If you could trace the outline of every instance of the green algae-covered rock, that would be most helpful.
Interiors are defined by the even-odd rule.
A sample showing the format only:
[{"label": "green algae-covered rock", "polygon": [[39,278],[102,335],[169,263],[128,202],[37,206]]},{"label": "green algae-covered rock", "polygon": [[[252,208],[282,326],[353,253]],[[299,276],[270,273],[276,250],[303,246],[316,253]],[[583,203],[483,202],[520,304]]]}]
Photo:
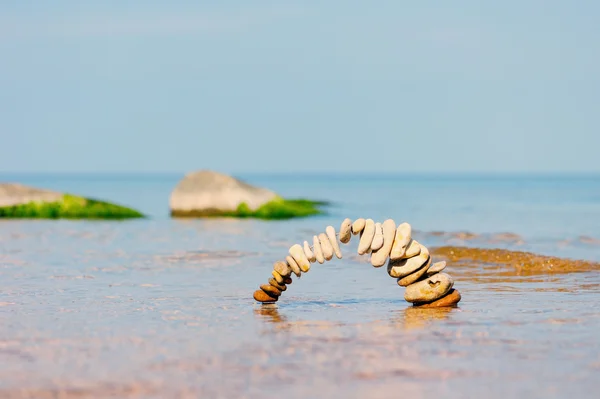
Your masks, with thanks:
[{"label": "green algae-covered rock", "polygon": [[63,218],[74,219],[124,219],[145,217],[140,212],[126,207],[106,202],[58,192],[12,183],[2,183],[0,187],[0,218],[28,218],[51,219]]},{"label": "green algae-covered rock", "polygon": [[310,216],[322,213],[321,206],[326,204],[321,201],[315,201],[303,199],[285,199],[267,189],[253,186],[233,177],[218,172],[203,170],[187,174],[176,186],[170,197],[170,203],[171,215],[175,217],[226,217],[272,219],[285,219]]}]

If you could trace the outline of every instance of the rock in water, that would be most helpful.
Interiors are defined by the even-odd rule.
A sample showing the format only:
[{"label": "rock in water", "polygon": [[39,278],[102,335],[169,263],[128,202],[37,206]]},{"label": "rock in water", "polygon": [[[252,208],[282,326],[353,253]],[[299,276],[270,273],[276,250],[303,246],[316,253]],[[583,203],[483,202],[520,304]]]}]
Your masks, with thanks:
[{"label": "rock in water", "polygon": [[145,217],[140,212],[123,206],[107,202],[75,195],[37,188],[15,183],[0,183],[0,218],[29,218],[52,219],[62,218],[77,219],[120,219]]},{"label": "rock in water", "polygon": [[352,223],[351,219],[347,218],[345,218],[340,227],[339,238],[340,242],[341,242],[345,244],[349,242],[351,238],[351,231]]},{"label": "rock in water", "polygon": [[290,267],[287,262],[281,261],[277,261],[274,265],[274,270],[278,272],[282,277],[287,277],[291,275],[292,271]]},{"label": "rock in water", "polygon": [[372,253],[371,262],[374,267],[380,267],[384,265],[388,257],[394,241],[395,234],[396,228],[394,220],[388,219],[382,223],[383,238],[384,239],[382,248]]},{"label": "rock in water", "polygon": [[421,250],[418,256],[407,259],[394,260],[390,259],[388,263],[388,274],[392,277],[396,278],[400,277],[401,278],[409,275],[413,273],[422,267],[425,263],[429,261],[430,256],[427,248],[421,245]]},{"label": "rock in water", "polygon": [[260,289],[267,293],[269,295],[274,297],[278,297],[280,296],[282,291],[270,284],[264,284],[260,286]]},{"label": "rock in water", "polygon": [[264,303],[275,302],[277,302],[278,298],[279,297],[275,297],[271,296],[261,289],[254,291],[253,297],[256,301]]},{"label": "rock in water", "polygon": [[351,226],[351,231],[353,235],[356,235],[360,233],[364,229],[366,224],[366,220],[364,218],[360,218],[353,222],[353,224]]},{"label": "rock in water", "polygon": [[309,261],[309,262],[313,263],[316,261],[316,257],[312,250],[311,249],[309,244],[308,241],[304,241],[303,245],[303,249],[305,254]]},{"label": "rock in water", "polygon": [[403,256],[400,257],[400,259],[407,259],[411,258],[420,254],[421,250],[421,245],[415,240],[411,239],[409,243]]},{"label": "rock in water", "polygon": [[33,202],[42,202],[46,203],[57,202],[62,200],[64,194],[62,193],[44,189],[40,189],[19,184],[6,183],[4,184],[0,184],[0,207],[12,206],[25,204]]},{"label": "rock in water", "polygon": [[324,255],[321,246],[319,238],[317,236],[313,236],[313,249],[315,257],[318,263],[323,264],[325,261]]},{"label": "rock in water", "polygon": [[417,302],[413,303],[413,306],[417,306],[425,308],[436,307],[447,307],[455,305],[461,300],[461,295],[459,291],[453,288],[444,296],[434,301],[430,302],[421,303]]},{"label": "rock in water", "polygon": [[292,257],[301,270],[304,274],[310,270],[310,263],[302,247],[298,244],[294,244],[289,250],[289,253]]},{"label": "rock in water", "polygon": [[446,268],[446,261],[441,261],[439,262],[433,263],[427,272],[427,274],[428,276],[433,275],[440,272]]},{"label": "rock in water", "polygon": [[285,282],[284,277],[282,277],[279,273],[274,270],[273,269],[272,274],[273,278],[280,284],[284,284]]},{"label": "rock in water", "polygon": [[254,210],[268,202],[278,198],[277,194],[269,190],[253,186],[230,176],[212,171],[204,170],[187,174],[176,186],[170,197],[170,207],[172,216],[210,216],[236,211],[241,203],[245,203],[249,209]]},{"label": "rock in water", "polygon": [[411,274],[404,277],[398,278],[397,282],[399,286],[405,287],[410,285],[416,282],[422,278],[427,272],[430,267],[431,263],[431,257],[429,257],[428,261],[419,269]]},{"label": "rock in water", "polygon": [[390,257],[391,260],[395,260],[399,259],[404,255],[408,245],[411,239],[412,231],[411,225],[405,222],[405,223],[400,224],[397,228],[395,236],[394,243],[391,250]]},{"label": "rock in water", "polygon": [[368,252],[370,252],[371,246],[375,233],[375,222],[371,219],[366,219],[365,226],[360,239],[359,244],[357,251],[358,255],[363,255]]},{"label": "rock in water", "polygon": [[381,223],[377,222],[376,224],[375,222],[375,232],[374,237],[371,244],[371,251],[376,251],[380,249],[383,246],[384,240],[383,232]]},{"label": "rock in water", "polygon": [[451,276],[445,273],[439,273],[415,283],[406,288],[404,297],[406,301],[414,303],[419,302],[432,302],[442,297],[448,293],[452,287],[454,282]]},{"label": "rock in water", "polygon": [[333,256],[333,248],[329,240],[329,239],[325,233],[322,233],[318,236],[324,259],[327,261],[331,260]]},{"label": "rock in water", "polygon": [[342,258],[342,254],[338,243],[335,230],[333,226],[327,226],[326,229],[326,234],[337,258],[340,259]]},{"label": "rock in water", "polygon": [[297,277],[300,277],[301,275],[301,270],[299,266],[292,256],[291,255],[287,255],[285,259],[290,268]]},{"label": "rock in water", "polygon": [[[278,284],[274,278],[269,278],[268,283],[269,281],[269,284],[277,288],[281,291],[285,291],[287,288],[288,287],[284,284]],[[285,281],[285,278],[284,279]]]}]

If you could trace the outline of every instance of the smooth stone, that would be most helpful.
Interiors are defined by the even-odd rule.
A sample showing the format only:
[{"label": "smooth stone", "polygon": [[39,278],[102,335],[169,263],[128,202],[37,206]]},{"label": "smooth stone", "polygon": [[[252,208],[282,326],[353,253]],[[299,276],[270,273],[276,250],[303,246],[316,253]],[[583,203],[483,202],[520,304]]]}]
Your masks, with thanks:
[{"label": "smooth stone", "polygon": [[421,250],[421,246],[420,243],[413,239],[411,239],[406,249],[404,254],[402,255],[400,259],[406,259],[411,258],[420,254]]},{"label": "smooth stone", "polygon": [[420,302],[413,303],[413,306],[424,307],[422,308],[441,307],[448,307],[456,305],[461,299],[461,295],[459,291],[453,288],[447,293],[447,294],[440,298],[434,301],[430,302],[418,303]]},{"label": "smooth stone", "polygon": [[382,223],[383,242],[383,246],[378,250],[374,252],[371,257],[371,262],[372,266],[376,267],[380,267],[384,265],[389,255],[391,248],[393,244],[396,227],[394,220],[388,219]]},{"label": "smooth stone", "polygon": [[429,259],[429,252],[427,248],[421,245],[421,250],[418,256],[407,259],[394,260],[390,259],[388,263],[388,272],[391,277],[397,278],[401,278],[413,273],[424,265]]},{"label": "smooth stone", "polygon": [[364,218],[360,218],[353,222],[353,223],[351,227],[351,231],[353,235],[356,235],[360,233],[365,228],[366,224],[366,220]]},{"label": "smooth stone", "polygon": [[410,285],[420,280],[427,272],[430,267],[431,263],[431,257],[429,257],[428,261],[420,268],[416,271],[409,275],[401,278],[398,278],[397,282],[399,286],[405,287]]},{"label": "smooth stone", "polygon": [[316,261],[316,257],[311,249],[309,244],[308,241],[304,241],[303,245],[303,249],[306,256],[309,261],[309,262],[313,263]]},{"label": "smooth stone", "polygon": [[278,197],[276,193],[267,189],[253,186],[245,182],[228,175],[210,170],[201,170],[186,174],[182,180],[178,182],[171,194],[169,200],[170,211],[173,216],[181,216],[197,214],[202,215],[221,214],[225,212],[235,212],[240,204],[244,203],[249,209],[254,210]]},{"label": "smooth stone", "polygon": [[412,229],[410,225],[406,222],[399,225],[396,230],[395,235],[394,242],[391,250],[390,257],[391,260],[396,260],[401,258],[404,254],[409,243],[411,239]]},{"label": "smooth stone", "polygon": [[268,283],[269,281],[269,284],[277,288],[281,291],[285,291],[287,288],[287,286],[285,284],[285,279],[287,278],[284,278],[284,284],[278,284],[274,278],[269,278]]},{"label": "smooth stone", "polygon": [[337,239],[335,230],[333,226],[327,226],[326,229],[326,234],[333,249],[335,255],[338,259],[342,259],[342,255]]},{"label": "smooth stone", "polygon": [[339,241],[345,244],[349,242],[351,238],[352,227],[352,223],[351,219],[347,218],[341,223],[339,235]]},{"label": "smooth stone", "polygon": [[270,284],[264,284],[260,286],[260,289],[264,291],[268,294],[272,296],[276,296],[276,297],[280,296],[282,291]]},{"label": "smooth stone", "polygon": [[365,226],[362,232],[359,243],[357,251],[359,255],[363,255],[369,251],[375,234],[375,222],[371,219],[366,219]]},{"label": "smooth stone", "polygon": [[296,262],[300,268],[302,272],[307,273],[310,269],[310,263],[304,252],[303,248],[299,244],[295,244],[289,249],[289,253],[293,258]]},{"label": "smooth stone", "polygon": [[273,269],[279,273],[282,277],[286,277],[292,274],[292,270],[290,267],[287,262],[281,261],[277,261],[274,265]]},{"label": "smooth stone", "polygon": [[316,260],[321,264],[323,264],[325,260],[324,257],[322,248],[318,237],[316,235],[314,236],[313,237],[313,250],[315,254]]},{"label": "smooth stone", "polygon": [[446,268],[446,261],[442,261],[434,263],[433,263],[431,267],[429,269],[427,273],[428,275],[432,275],[440,272]]},{"label": "smooth stone", "polygon": [[282,277],[279,273],[274,270],[273,269],[272,274],[273,278],[280,284],[284,284],[284,277]]},{"label": "smooth stone", "polygon": [[318,237],[320,242],[324,258],[327,261],[331,260],[333,256],[333,248],[329,240],[329,239],[325,233],[321,233]]},{"label": "smooth stone", "polygon": [[375,232],[373,240],[371,244],[371,251],[375,251],[380,249],[383,246],[384,240],[382,228],[382,224],[378,222],[376,223],[375,224]]},{"label": "smooth stone", "polygon": [[293,284],[291,283],[293,282],[291,277],[285,277],[284,279],[284,283],[287,285]]},{"label": "smooth stone", "polygon": [[293,272],[297,277],[300,277],[301,275],[301,270],[299,266],[292,256],[288,255],[287,255],[285,259],[288,264]]},{"label": "smooth stone", "polygon": [[432,302],[442,297],[448,293],[452,287],[454,282],[451,276],[445,273],[438,273],[434,275],[411,285],[406,288],[404,297],[406,301],[414,303],[417,302]]},{"label": "smooth stone", "polygon": [[260,289],[254,292],[253,297],[256,301],[265,303],[272,302],[277,302],[278,298],[279,297],[273,297],[268,294],[264,291]]}]

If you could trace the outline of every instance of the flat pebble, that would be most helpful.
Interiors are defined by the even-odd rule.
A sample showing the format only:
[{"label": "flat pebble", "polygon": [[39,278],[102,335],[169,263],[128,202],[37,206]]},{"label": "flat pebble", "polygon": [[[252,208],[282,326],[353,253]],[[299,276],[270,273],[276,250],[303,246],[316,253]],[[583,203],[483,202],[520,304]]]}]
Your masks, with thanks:
[{"label": "flat pebble", "polygon": [[313,250],[317,261],[321,264],[323,264],[325,260],[324,257],[322,248],[320,242],[319,238],[317,236],[313,236]]},{"label": "flat pebble", "polygon": [[278,284],[274,278],[269,278],[268,283],[269,281],[269,284],[277,288],[281,291],[285,291],[287,288],[287,286],[285,284],[285,279],[287,278],[284,278],[284,284]]},{"label": "flat pebble", "polygon": [[316,261],[316,257],[311,249],[309,244],[308,241],[304,241],[303,245],[303,249],[306,256],[309,261],[309,262],[313,263]]},{"label": "flat pebble", "polygon": [[278,298],[278,297],[271,296],[264,291],[260,289],[254,292],[253,297],[255,300],[261,302],[266,303],[273,302],[277,302]]},{"label": "flat pebble", "polygon": [[341,223],[339,235],[339,241],[345,244],[349,242],[351,238],[351,231],[352,223],[351,219],[347,218]]},{"label": "flat pebble", "polygon": [[370,251],[371,246],[375,233],[375,222],[371,219],[367,219],[365,223],[364,229],[361,235],[357,251],[359,255],[363,255]]},{"label": "flat pebble", "polygon": [[329,240],[329,239],[325,233],[322,233],[318,236],[321,247],[323,254],[324,259],[327,261],[331,260],[333,256],[333,248]]},{"label": "flat pebble", "polygon": [[446,268],[446,261],[442,261],[434,263],[432,265],[429,269],[427,273],[428,275],[432,275],[440,272]]},{"label": "flat pebble", "polygon": [[272,285],[270,284],[264,284],[260,286],[260,289],[267,293],[268,295],[277,297],[281,295],[281,290],[280,290]]},{"label": "flat pebble", "polygon": [[405,287],[410,285],[416,282],[422,278],[427,272],[430,267],[431,263],[431,258],[430,256],[426,263],[420,268],[414,272],[408,275],[397,280],[398,285]]},{"label": "flat pebble", "polygon": [[297,277],[300,277],[301,275],[301,270],[299,266],[292,256],[288,255],[285,259],[288,264],[293,272]]},{"label": "flat pebble", "polygon": [[292,284],[293,281],[291,277],[286,277],[284,278],[284,282],[287,286],[288,285]]},{"label": "flat pebble", "polygon": [[437,273],[437,274],[415,283],[407,287],[406,288],[404,297],[406,301],[414,303],[419,302],[432,302],[442,297],[448,293],[452,287],[454,282],[451,276],[445,273]]},{"label": "flat pebble", "polygon": [[335,230],[333,226],[327,226],[326,229],[326,234],[333,249],[335,255],[338,259],[342,259],[342,254],[337,239]]},{"label": "flat pebble", "polygon": [[375,231],[372,243],[371,244],[371,251],[375,251],[379,249],[383,246],[384,240],[382,228],[382,224],[378,222],[376,223],[375,224]]},{"label": "flat pebble", "polygon": [[360,218],[353,222],[353,223],[351,227],[351,231],[353,235],[356,235],[360,233],[364,229],[366,224],[366,220],[364,218]]},{"label": "flat pebble", "polygon": [[401,278],[407,276],[411,274],[423,266],[429,259],[429,252],[427,248],[421,245],[421,250],[419,255],[408,259],[392,260],[391,257],[388,263],[388,274],[392,277],[397,278]]},{"label": "flat pebble", "polygon": [[413,303],[413,306],[417,306],[425,308],[440,307],[448,307],[456,305],[461,299],[461,295],[459,291],[453,288],[447,293],[447,294],[440,298],[436,300],[431,302],[419,303],[420,302]]},{"label": "flat pebble", "polygon": [[282,277],[279,273],[274,270],[273,269],[272,274],[273,278],[280,284],[284,284],[284,277]]},{"label": "flat pebble", "polygon": [[302,272],[307,273],[310,269],[310,263],[304,252],[303,248],[299,244],[295,244],[289,248],[289,252],[300,268]]},{"label": "flat pebble", "polygon": [[400,259],[404,254],[409,243],[411,239],[412,229],[409,223],[403,223],[398,226],[395,235],[394,244],[393,244],[390,255],[390,259],[395,260]]},{"label": "flat pebble", "polygon": [[371,257],[371,262],[372,266],[376,267],[380,267],[384,265],[389,255],[392,245],[393,245],[396,228],[395,222],[391,219],[388,219],[382,223],[383,242],[383,246],[378,250],[374,252]]},{"label": "flat pebble", "polygon": [[287,262],[281,261],[276,261],[274,265],[273,269],[278,272],[281,276],[286,277],[292,274],[292,270],[290,267]]},{"label": "flat pebble", "polygon": [[415,240],[411,239],[406,249],[404,254],[399,258],[402,259],[406,259],[419,255],[419,254],[421,250],[421,245]]}]

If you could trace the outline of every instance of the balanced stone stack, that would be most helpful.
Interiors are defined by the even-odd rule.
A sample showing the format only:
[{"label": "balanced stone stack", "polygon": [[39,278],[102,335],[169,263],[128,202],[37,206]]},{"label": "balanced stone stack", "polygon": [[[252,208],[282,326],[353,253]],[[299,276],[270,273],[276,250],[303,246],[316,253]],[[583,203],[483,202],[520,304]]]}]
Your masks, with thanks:
[{"label": "balanced stone stack", "polygon": [[325,232],[312,237],[312,245],[306,240],[302,245],[296,244],[291,247],[285,259],[274,264],[272,275],[267,284],[263,284],[253,295],[254,299],[262,303],[274,303],[292,281],[292,273],[299,277],[310,270],[311,264],[317,262],[321,264],[332,259],[334,255],[341,260],[342,255],[338,241],[346,245],[353,235],[359,235],[358,255],[370,254],[371,265],[378,268],[387,264],[388,275],[396,279],[399,286],[406,287],[404,298],[415,306],[428,307],[443,307],[456,305],[461,299],[460,293],[453,288],[454,282],[451,276],[442,272],[446,266],[446,261],[433,263],[428,249],[412,238],[411,224],[403,223],[397,226],[391,218],[380,224],[371,219],[360,218],[355,221],[346,218],[342,223],[338,235],[333,226],[327,226]]}]

